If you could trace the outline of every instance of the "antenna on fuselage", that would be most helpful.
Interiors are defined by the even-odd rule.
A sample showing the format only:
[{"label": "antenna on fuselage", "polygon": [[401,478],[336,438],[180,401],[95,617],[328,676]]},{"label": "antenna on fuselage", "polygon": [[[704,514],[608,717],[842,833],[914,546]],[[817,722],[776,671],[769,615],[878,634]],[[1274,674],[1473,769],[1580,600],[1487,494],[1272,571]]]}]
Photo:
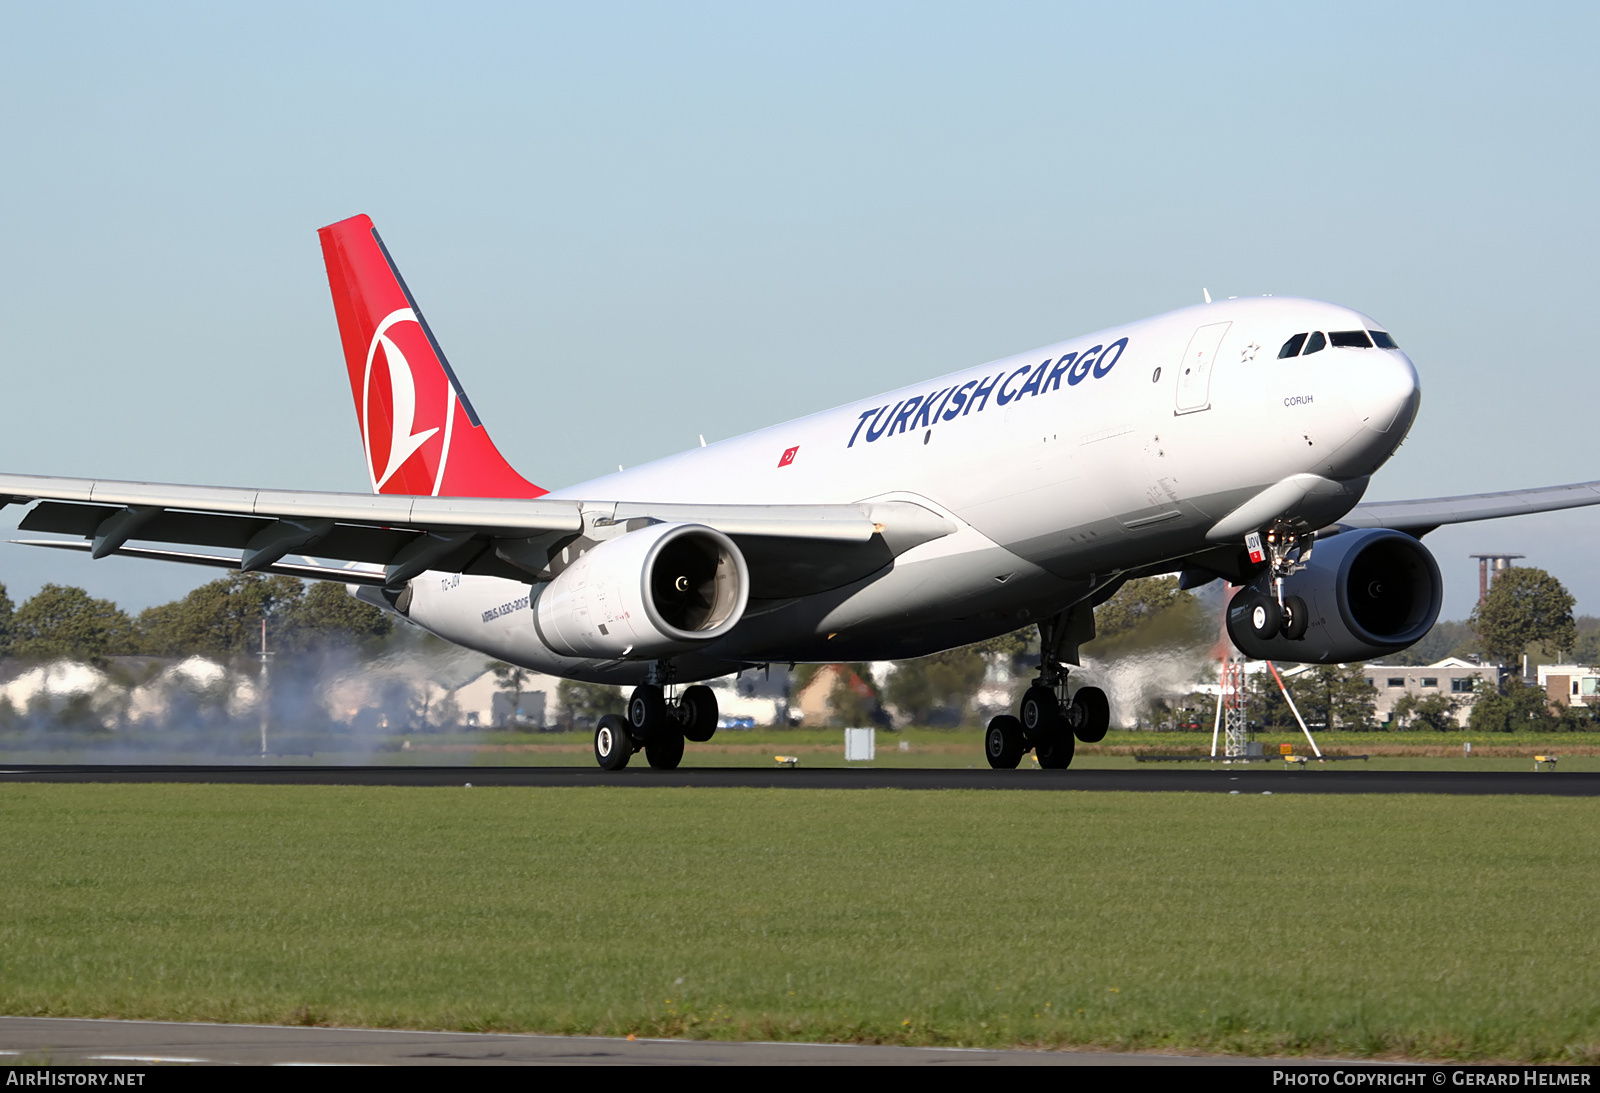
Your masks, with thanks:
[{"label": "antenna on fuselage", "polygon": [[1205,304],[1210,304],[1212,301],[1208,289],[1204,288],[1202,290]]}]

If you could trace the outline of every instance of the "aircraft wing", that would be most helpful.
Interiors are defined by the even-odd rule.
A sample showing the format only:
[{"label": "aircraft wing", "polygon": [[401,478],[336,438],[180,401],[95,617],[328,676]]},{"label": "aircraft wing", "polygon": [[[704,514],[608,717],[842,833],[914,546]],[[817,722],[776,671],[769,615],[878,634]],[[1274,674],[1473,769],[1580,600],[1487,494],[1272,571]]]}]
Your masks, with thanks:
[{"label": "aircraft wing", "polygon": [[1420,537],[1442,525],[1500,518],[1600,504],[1600,480],[1581,483],[1532,489],[1415,500],[1361,503],[1338,522],[1342,528],[1391,528]]},{"label": "aircraft wing", "polygon": [[[79,536],[78,540],[18,540],[26,544],[87,551],[97,558],[115,554],[315,578],[397,586],[427,570],[496,576],[525,581],[548,578],[554,558],[587,532],[636,520],[693,522],[724,532],[741,544],[752,572],[752,594],[764,599],[835,587],[881,568],[905,550],[955,530],[947,520],[922,507],[902,502],[843,505],[700,505],[586,501],[540,498],[531,500],[285,491],[0,474],[0,504],[32,504],[19,530]],[[282,562],[287,555],[304,555],[384,567],[381,573]],[[175,544],[230,552],[220,554],[127,545],[132,541]]]}]

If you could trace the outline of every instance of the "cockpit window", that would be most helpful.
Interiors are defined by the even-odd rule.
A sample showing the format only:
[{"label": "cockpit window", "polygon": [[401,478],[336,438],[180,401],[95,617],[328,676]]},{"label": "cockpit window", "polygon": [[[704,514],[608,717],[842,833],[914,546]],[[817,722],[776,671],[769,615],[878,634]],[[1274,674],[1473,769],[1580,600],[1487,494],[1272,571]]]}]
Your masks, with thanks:
[{"label": "cockpit window", "polygon": [[1322,351],[1326,347],[1327,343],[1326,339],[1323,333],[1319,331],[1311,334],[1302,355],[1308,355]]},{"label": "cockpit window", "polygon": [[1365,330],[1355,330],[1353,331],[1335,331],[1330,334],[1330,340],[1333,347],[1352,348],[1372,348],[1372,343]]},{"label": "cockpit window", "polygon": [[1308,336],[1308,333],[1299,333],[1288,339],[1281,348],[1277,359],[1291,358],[1298,355]]},{"label": "cockpit window", "polygon": [[1368,332],[1372,338],[1377,347],[1383,349],[1398,349],[1399,347],[1390,334],[1383,331],[1373,330]]}]

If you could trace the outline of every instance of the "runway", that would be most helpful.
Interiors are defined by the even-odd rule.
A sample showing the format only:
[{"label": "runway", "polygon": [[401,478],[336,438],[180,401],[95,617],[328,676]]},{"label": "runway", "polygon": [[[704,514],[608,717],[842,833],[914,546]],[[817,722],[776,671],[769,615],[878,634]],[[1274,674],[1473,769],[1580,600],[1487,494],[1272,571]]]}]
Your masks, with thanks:
[{"label": "runway", "polygon": [[0,1064],[47,1062],[54,1065],[135,1068],[169,1065],[866,1065],[1093,1065],[1308,1065],[1318,1060],[1085,1052],[924,1048],[863,1045],[557,1036],[49,1018],[4,1017],[0,1019]]},{"label": "runway", "polygon": [[1370,771],[1339,768],[1285,771],[1276,769],[1090,770],[891,769],[695,768],[661,771],[644,767],[609,773],[592,767],[447,766],[141,765],[13,765],[0,766],[0,783],[157,783],[459,787],[595,787],[1092,791],[1181,792],[1240,794],[1422,794],[1600,796],[1600,772],[1541,772]]}]

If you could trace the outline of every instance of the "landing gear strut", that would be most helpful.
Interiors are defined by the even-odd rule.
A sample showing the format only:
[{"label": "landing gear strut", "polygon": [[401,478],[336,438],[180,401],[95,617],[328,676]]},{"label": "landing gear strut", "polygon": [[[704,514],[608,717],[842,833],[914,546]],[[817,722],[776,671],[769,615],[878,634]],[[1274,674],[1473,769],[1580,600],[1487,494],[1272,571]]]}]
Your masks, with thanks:
[{"label": "landing gear strut", "polygon": [[663,680],[670,677],[670,670],[659,662],[652,665],[647,681],[635,688],[629,699],[625,716],[607,714],[596,724],[594,750],[598,764],[605,770],[619,770],[625,767],[634,752],[643,750],[651,768],[673,770],[681,763],[686,739],[701,743],[710,740],[717,728],[718,708],[714,692],[705,685],[690,686],[678,695],[671,695]]},{"label": "landing gear strut", "polygon": [[1263,641],[1280,635],[1289,640],[1299,640],[1304,637],[1309,624],[1309,610],[1303,598],[1285,594],[1284,587],[1286,578],[1304,568],[1312,553],[1314,535],[1283,521],[1277,521],[1259,537],[1254,533],[1247,537],[1247,547],[1265,552],[1269,565],[1270,593],[1252,592],[1255,602],[1251,605],[1247,623],[1252,633]]},{"label": "landing gear strut", "polygon": [[1063,644],[1068,640],[1069,621],[1066,612],[1040,623],[1041,645],[1040,674],[1023,695],[1018,716],[1002,715],[991,720],[986,734],[985,749],[991,768],[1014,769],[1030,748],[1044,769],[1066,769],[1073,760],[1076,740],[1091,744],[1104,738],[1110,723],[1109,702],[1100,687],[1083,686],[1067,701],[1067,669],[1061,658]]}]

